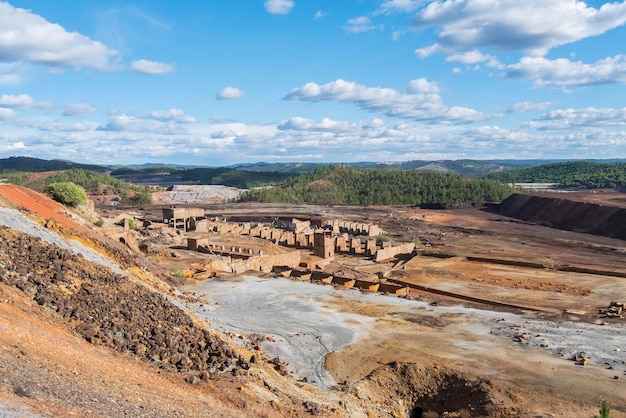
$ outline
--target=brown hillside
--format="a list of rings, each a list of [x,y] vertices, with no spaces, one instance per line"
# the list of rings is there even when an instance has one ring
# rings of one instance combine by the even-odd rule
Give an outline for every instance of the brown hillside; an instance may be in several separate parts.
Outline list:
[[[543,196],[527,194],[513,194],[499,205],[500,213],[507,216],[537,223],[543,225],[561,229],[594,234],[613,238],[626,239],[626,209],[614,206],[571,200],[564,197]]]
[[[36,213],[45,219],[52,219],[64,226],[78,232],[82,230],[81,226],[67,216],[67,210],[64,206],[42,194],[36,192],[30,189],[24,187],[8,184],[0,184],[0,196],[17,206],[25,208],[32,212]]]

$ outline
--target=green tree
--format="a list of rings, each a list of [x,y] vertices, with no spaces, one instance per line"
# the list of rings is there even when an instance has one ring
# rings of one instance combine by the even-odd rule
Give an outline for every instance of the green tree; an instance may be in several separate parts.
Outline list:
[[[72,182],[59,182],[55,183],[50,183],[45,187],[44,192],[50,195],[55,200],[67,206],[74,207],[86,203],[88,198],[85,189]]]

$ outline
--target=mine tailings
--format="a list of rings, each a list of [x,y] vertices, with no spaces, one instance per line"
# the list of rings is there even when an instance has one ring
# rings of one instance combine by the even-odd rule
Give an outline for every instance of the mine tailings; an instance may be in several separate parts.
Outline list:
[[[538,224],[571,231],[587,233],[626,240],[626,209],[593,203],[573,201],[563,198],[514,193],[499,205],[499,213],[506,216],[536,223]]]

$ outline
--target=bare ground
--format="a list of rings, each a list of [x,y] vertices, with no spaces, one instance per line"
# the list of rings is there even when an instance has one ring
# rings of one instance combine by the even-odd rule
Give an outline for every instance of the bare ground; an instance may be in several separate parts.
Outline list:
[[[261,359],[247,372],[234,376],[226,374],[198,385],[189,385],[180,373],[164,371],[133,356],[90,344],[69,328],[66,322],[15,288],[0,283],[0,401],[8,411],[16,404],[42,416],[356,416],[406,416],[416,404],[441,412],[466,410],[472,416],[535,416],[592,417],[603,399],[608,400],[613,418],[626,417],[626,366],[609,369],[601,364],[576,365],[572,360],[492,332],[482,316],[489,315],[497,322],[499,313],[512,312],[522,321],[565,321],[614,324],[621,321],[598,317],[595,309],[613,300],[626,301],[626,278],[603,274],[560,271],[557,266],[582,267],[620,274],[625,272],[625,241],[547,228],[476,209],[432,211],[406,207],[331,207],[222,205],[208,208],[217,215],[236,217],[257,216],[337,217],[379,223],[394,240],[412,241],[419,237],[426,250],[445,254],[446,258],[419,256],[391,274],[395,279],[489,301],[502,301],[536,310],[507,309],[414,289],[410,297],[451,310],[418,309],[404,304],[373,303],[341,295],[322,301],[330,309],[372,318],[366,336],[327,355],[325,365],[339,385],[335,389],[323,390],[281,375],[267,359]],[[6,195],[4,205],[25,206],[37,215],[38,205],[32,199],[41,199],[44,208],[37,219],[52,217],[80,234],[84,243],[99,234],[77,221],[64,221],[64,210],[37,196],[18,201],[16,196]],[[176,271],[186,264],[184,251],[173,249],[153,267],[141,255],[133,257],[143,260],[141,269]],[[474,261],[472,257],[542,264],[543,268],[506,265],[490,261]],[[338,259],[346,267],[363,267],[360,260]],[[471,314],[453,307],[478,308],[485,314]],[[616,336],[619,348],[626,351],[626,336]],[[126,249],[116,249],[113,259],[122,259]],[[372,270],[391,271],[392,265],[380,265]],[[256,352],[238,348],[243,356],[251,356]],[[159,212],[146,211],[146,218]]]

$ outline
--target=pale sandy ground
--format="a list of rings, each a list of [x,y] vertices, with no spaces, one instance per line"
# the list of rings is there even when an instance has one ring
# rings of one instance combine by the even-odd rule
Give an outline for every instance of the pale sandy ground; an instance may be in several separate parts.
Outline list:
[[[589,409],[576,404],[600,404],[601,399],[610,399],[613,417],[623,417],[626,410],[626,328],[622,325],[605,326],[576,322],[555,323],[534,319],[532,314],[522,315],[473,309],[457,306],[436,307],[420,302],[373,294],[365,295],[355,290],[336,290],[331,287],[298,282],[280,278],[266,279],[249,276],[239,281],[209,281],[187,288],[208,299],[208,305],[194,311],[200,318],[223,330],[241,334],[257,333],[274,338],[274,342],[264,341],[261,346],[271,355],[289,361],[296,378],[306,377],[320,386],[328,386],[333,382],[319,370],[323,362],[336,383],[355,382],[382,364],[394,361],[414,362],[425,365],[439,364],[475,373],[490,379],[507,392],[514,405],[542,404],[552,397],[554,408],[538,412],[555,413],[559,416],[589,416]],[[591,365],[579,366],[569,359],[569,355],[583,350],[591,359]],[[532,336],[531,343],[521,346],[510,337],[524,333]]]

